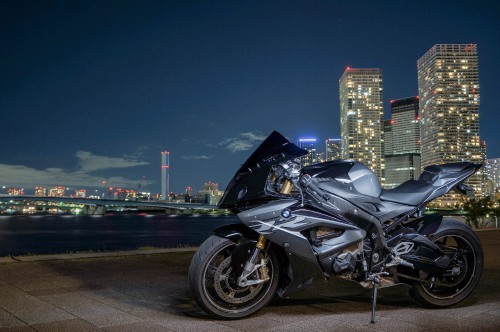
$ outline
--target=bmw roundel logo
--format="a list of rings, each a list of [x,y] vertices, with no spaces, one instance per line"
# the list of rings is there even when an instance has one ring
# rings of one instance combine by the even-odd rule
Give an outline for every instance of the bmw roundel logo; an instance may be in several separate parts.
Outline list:
[[[281,216],[286,219],[290,217],[292,213],[291,212],[289,209],[284,209],[283,211],[282,209]]]

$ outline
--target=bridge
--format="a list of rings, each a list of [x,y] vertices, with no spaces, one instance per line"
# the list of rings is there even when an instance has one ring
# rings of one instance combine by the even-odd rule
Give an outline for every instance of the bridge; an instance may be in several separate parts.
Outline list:
[[[132,201],[105,199],[77,198],[67,197],[37,196],[23,195],[17,196],[0,196],[0,205],[10,204],[17,205],[22,205],[32,204],[44,208],[50,208],[58,207],[67,210],[81,205],[81,214],[103,214],[110,210],[144,209],[147,210],[163,210],[167,213],[172,213],[181,212],[187,214],[191,213],[195,210],[216,210],[218,206],[194,203],[177,203],[157,201]],[[59,203],[59,206],[53,203]]]

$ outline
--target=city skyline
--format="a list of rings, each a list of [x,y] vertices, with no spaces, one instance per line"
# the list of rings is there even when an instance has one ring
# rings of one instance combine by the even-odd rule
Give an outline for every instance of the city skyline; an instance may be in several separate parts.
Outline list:
[[[159,151],[171,151],[170,187],[173,192],[182,192],[187,185],[196,187],[207,181],[217,182],[223,190],[234,172],[263,138],[273,130],[279,130],[294,143],[298,137],[315,136],[321,139],[340,136],[338,79],[348,66],[359,68],[382,68],[384,80],[384,118],[389,118],[389,100],[418,95],[416,61],[435,44],[446,43],[478,44],[481,99],[479,114],[481,139],[487,142],[487,158],[500,157],[496,93],[498,89],[499,17],[488,2],[480,2],[473,7],[451,1],[408,4],[347,3],[269,2],[201,4],[193,2],[172,3],[135,1],[96,3],[77,1],[69,3],[41,3],[33,1],[0,3],[0,25],[4,47],[0,51],[0,79],[2,119],[0,129],[5,143],[0,146],[0,185],[41,186],[45,180],[68,186],[99,186],[104,179],[109,185],[136,188],[139,184],[153,192],[160,192],[161,182]]]

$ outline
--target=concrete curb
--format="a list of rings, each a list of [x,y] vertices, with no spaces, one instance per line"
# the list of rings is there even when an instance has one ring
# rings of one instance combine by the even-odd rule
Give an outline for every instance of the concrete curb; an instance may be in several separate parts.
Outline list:
[[[140,250],[117,251],[88,253],[53,254],[45,255],[21,256],[16,256],[0,257],[0,264],[5,263],[30,262],[54,260],[63,260],[76,259],[91,258],[114,257],[126,256],[141,255],[150,255],[172,253],[195,252],[199,247],[184,247],[182,248],[168,248],[162,249]]]

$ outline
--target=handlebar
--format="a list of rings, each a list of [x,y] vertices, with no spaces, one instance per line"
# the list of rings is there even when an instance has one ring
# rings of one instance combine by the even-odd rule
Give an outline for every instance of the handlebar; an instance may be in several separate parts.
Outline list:
[[[322,198],[327,201],[330,197],[326,194],[322,192],[324,191],[318,187],[314,182],[312,177],[308,174],[304,174],[300,179],[300,183],[303,185],[306,190],[309,189]]]

